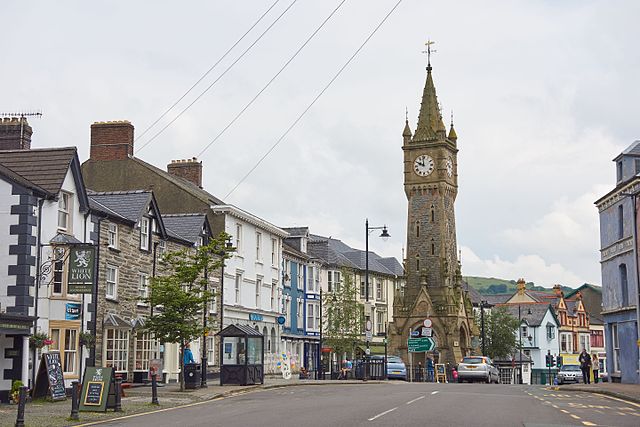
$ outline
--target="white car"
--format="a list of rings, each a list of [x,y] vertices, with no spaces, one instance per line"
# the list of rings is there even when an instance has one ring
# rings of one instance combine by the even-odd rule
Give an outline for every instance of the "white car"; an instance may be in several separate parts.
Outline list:
[[[488,383],[499,383],[499,370],[494,365],[490,358],[485,356],[469,356],[463,358],[457,369],[458,375],[458,382],[471,381],[482,381]]]

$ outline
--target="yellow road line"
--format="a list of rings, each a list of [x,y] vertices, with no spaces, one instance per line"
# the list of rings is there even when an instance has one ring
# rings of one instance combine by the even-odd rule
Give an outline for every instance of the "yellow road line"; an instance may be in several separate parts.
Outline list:
[[[575,419],[580,419],[582,418],[574,414],[568,414]]]
[[[564,413],[570,414],[569,413],[569,411],[563,409],[559,410]]]
[[[598,393],[594,393],[605,398],[618,401],[623,402],[626,404],[632,405],[638,407],[640,407],[640,404],[615,397]]]
[[[588,421],[582,421],[583,425],[588,426],[595,426],[597,425],[593,423]]]

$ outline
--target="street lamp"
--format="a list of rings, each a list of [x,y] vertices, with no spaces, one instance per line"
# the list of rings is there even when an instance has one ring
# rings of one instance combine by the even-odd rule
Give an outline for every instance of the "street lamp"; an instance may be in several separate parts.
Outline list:
[[[382,226],[374,227],[369,227],[368,217],[365,222],[365,300],[367,304],[369,301],[369,235],[372,230],[382,229],[380,236],[385,242],[390,236],[388,233],[386,225]],[[363,377],[364,381],[368,376],[368,364],[367,362],[369,350],[369,342],[370,341],[366,340],[366,344],[365,371]],[[386,356],[385,359],[384,364],[384,368],[386,371]]]
[[[483,300],[482,299],[480,304],[481,314],[481,328],[482,348],[482,355],[485,356],[486,348],[485,341],[485,332],[484,313],[484,309],[487,303],[487,301]]]
[[[522,324],[521,311],[521,306],[519,302],[518,307],[518,316],[519,322],[518,326],[519,334],[519,384],[523,384],[522,369],[522,329],[521,322]],[[532,314],[530,307],[527,312],[528,316]]]
[[[208,358],[207,357],[207,322],[209,310],[205,302],[205,306],[203,312],[203,338],[202,342],[201,371],[201,388],[207,388],[207,377],[206,379]],[[226,252],[232,248],[231,237],[230,237],[225,241],[223,249],[215,254],[222,258],[220,286],[221,309],[220,312],[220,331],[222,328],[222,324],[224,305],[223,294],[224,268],[225,264]],[[207,292],[209,279],[207,266],[206,264],[204,274],[206,279],[204,285],[204,291]]]

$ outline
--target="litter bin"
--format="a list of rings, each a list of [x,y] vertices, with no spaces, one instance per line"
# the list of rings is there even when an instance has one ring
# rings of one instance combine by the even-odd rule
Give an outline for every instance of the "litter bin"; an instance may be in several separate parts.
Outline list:
[[[185,382],[185,389],[194,389],[199,388],[201,381],[201,364],[188,364],[184,366]]]

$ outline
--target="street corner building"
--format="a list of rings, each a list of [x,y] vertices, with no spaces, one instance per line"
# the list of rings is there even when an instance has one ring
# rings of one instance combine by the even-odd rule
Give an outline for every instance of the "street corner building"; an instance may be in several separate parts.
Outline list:
[[[14,380],[32,388],[41,353],[58,351],[66,385],[78,377],[91,351],[81,345],[81,333],[92,329],[94,323],[92,297],[95,256],[94,235],[96,225],[90,217],[88,200],[75,147],[31,149],[32,130],[25,117],[4,118],[0,123],[0,204],[4,207],[0,213],[0,256],[2,268],[0,274],[0,400],[6,402]],[[80,268],[70,275],[72,268]]]
[[[627,383],[640,383],[639,349],[640,339],[638,326],[640,315],[639,307],[640,289],[638,262],[638,196],[640,192],[640,141],[636,141],[614,159],[616,174],[616,184],[614,188],[595,202],[599,212],[600,224],[602,291],[602,315],[604,320],[606,349],[609,375],[612,381]]]

